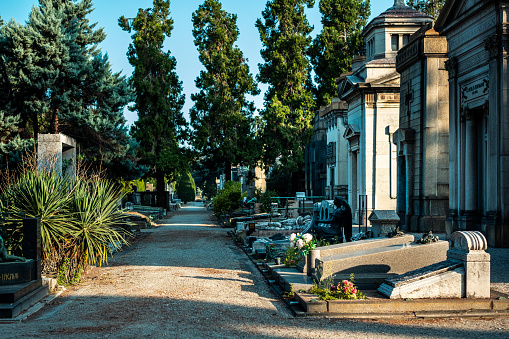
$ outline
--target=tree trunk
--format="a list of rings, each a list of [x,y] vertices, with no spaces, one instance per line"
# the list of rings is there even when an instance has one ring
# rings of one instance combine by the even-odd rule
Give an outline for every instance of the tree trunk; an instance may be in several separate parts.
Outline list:
[[[50,124],[50,133],[53,134],[58,134],[59,132],[59,127],[58,114],[58,110],[56,110],[53,114]]]
[[[33,135],[34,139],[38,139],[39,129],[38,114],[36,113],[34,113],[32,117],[33,125]]]
[[[165,183],[165,177],[164,173],[160,170],[156,170],[155,177],[156,175],[156,189],[157,207],[162,207],[166,209],[165,198],[165,188],[166,190]]]

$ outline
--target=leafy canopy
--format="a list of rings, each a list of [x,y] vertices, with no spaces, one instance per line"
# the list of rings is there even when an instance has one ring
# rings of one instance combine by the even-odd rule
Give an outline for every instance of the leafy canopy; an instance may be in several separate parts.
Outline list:
[[[258,80],[269,85],[268,89],[265,95],[265,108],[261,115],[266,125],[262,138],[265,142],[263,160],[267,168],[278,159],[292,171],[301,171],[304,165],[304,146],[312,135],[311,123],[315,105],[312,95],[309,89],[309,75],[310,69],[307,55],[311,40],[310,34],[313,28],[307,20],[305,13],[305,7],[311,8],[314,4],[314,0],[270,0],[262,13],[263,19],[258,19],[256,23],[263,46],[261,53],[264,63],[259,64],[259,71]]]
[[[119,24],[122,29],[129,32],[134,31],[127,54],[130,64],[135,68],[130,80],[136,94],[135,105],[130,109],[138,112],[138,118],[131,130],[132,134],[140,144],[138,154],[141,158],[143,163],[149,166],[157,181],[157,193],[162,195],[165,190],[165,177],[172,182],[187,165],[187,150],[181,146],[187,138],[187,123],[182,113],[185,97],[182,93],[182,84],[176,72],[176,60],[169,51],[163,51],[163,44],[166,37],[170,37],[173,29],[173,21],[170,15],[170,0],[153,0],[153,8],[145,9],[139,9],[137,15],[134,19],[128,19],[123,16],[119,19]]]
[[[212,159],[211,163],[224,164],[228,167],[233,164],[253,163],[257,156],[252,127],[254,103],[247,100],[247,95],[258,95],[258,89],[241,50],[235,44],[238,38],[239,32],[236,22],[237,16],[223,10],[219,1],[215,0],[207,0],[192,14],[194,42],[199,52],[199,59],[204,67],[196,81],[199,92],[191,95],[194,105],[190,112],[192,126],[194,131],[192,142],[195,148],[200,151],[202,156]],[[226,174],[230,173],[229,168],[225,168]]]
[[[363,40],[361,34],[362,29],[366,25],[370,12],[370,1],[346,0],[320,0],[319,7],[322,17],[321,21],[323,25],[322,31],[316,37],[313,42],[309,52],[312,66],[315,73],[315,81],[317,85],[314,89],[314,93],[317,101],[317,106],[321,106],[329,104],[336,95],[337,91],[336,80],[342,73],[350,72],[353,57],[360,54],[363,48]]]

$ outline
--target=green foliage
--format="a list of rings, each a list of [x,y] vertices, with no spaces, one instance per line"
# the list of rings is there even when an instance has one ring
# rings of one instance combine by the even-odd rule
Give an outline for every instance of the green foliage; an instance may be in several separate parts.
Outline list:
[[[359,292],[357,288],[354,284],[354,277],[352,273],[349,280],[344,280],[337,284],[331,283],[323,284],[316,284],[307,292],[319,295],[319,300],[331,300],[354,299],[366,299],[362,292]]]
[[[176,185],[176,191],[179,198],[185,203],[192,201],[195,201],[196,195],[196,188],[194,180],[190,172],[181,175]]]
[[[125,224],[122,210],[118,208],[118,203],[123,197],[122,187],[108,180],[93,176],[81,176],[74,180],[56,173],[33,170],[28,170],[12,183],[8,189],[3,188],[0,198],[2,202],[2,211],[9,213],[23,213],[28,217],[41,218],[42,262],[44,271],[60,270],[65,272],[65,279],[70,282],[77,277],[85,266],[107,262],[107,257],[112,248],[118,248],[127,242],[124,237],[125,233],[121,227]]]
[[[182,93],[182,84],[176,72],[176,60],[169,51],[163,52],[163,44],[166,37],[170,37],[173,29],[173,21],[170,15],[170,0],[154,0],[152,9],[139,9],[137,15],[131,22],[123,16],[119,20],[119,24],[122,29],[129,32],[134,31],[127,54],[129,62],[135,69],[130,80],[135,90],[136,96],[135,105],[131,109],[138,112],[138,118],[131,130],[132,134],[140,144],[138,154],[141,158],[143,163],[149,166],[157,181],[158,201],[162,203],[165,186],[164,179],[174,180],[178,175],[186,170],[188,165],[188,151],[181,146],[187,138],[187,123],[183,115],[182,109],[186,98]]]
[[[267,189],[270,190],[275,191],[277,196],[294,196],[296,191],[292,181],[292,175],[295,169],[289,165],[277,164],[271,168],[270,174],[266,180]]]
[[[350,71],[353,57],[360,54],[363,48],[363,40],[361,36],[361,31],[366,24],[370,14],[370,0],[365,0],[361,1],[355,0],[320,0],[319,6],[322,17],[321,21],[323,25],[322,31],[315,38],[309,51],[311,63],[315,74],[315,81],[318,87],[313,90],[317,101],[317,106],[321,106],[329,104],[336,95],[337,91],[335,80],[342,74]]]
[[[39,133],[63,133],[77,140],[80,145],[80,152],[86,155],[87,162],[94,168],[109,169],[109,175],[130,178],[142,175],[146,169],[137,165],[132,148],[137,146],[128,135],[122,110],[133,98],[133,92],[125,78],[118,73],[113,73],[107,55],[102,55],[97,46],[106,36],[102,28],[96,29],[87,17],[92,11],[92,0],[40,0],[38,6],[34,6],[25,25],[19,24],[12,20],[0,29],[0,57],[3,76],[0,76],[0,93],[9,93],[7,100],[0,100],[0,112],[4,112],[6,116],[19,116],[16,132],[9,139],[18,137],[22,140],[28,140]],[[11,143],[9,152],[24,148],[23,144],[18,142],[16,146]],[[0,150],[6,156],[6,150]]]
[[[247,196],[247,192],[241,193],[241,183],[232,181],[228,181],[224,184],[224,188],[218,191],[217,195],[213,198],[213,207],[214,215],[217,217],[228,214],[240,208],[240,202],[242,198]]]
[[[412,7],[417,10],[427,14],[431,16],[436,19],[439,15],[446,1],[447,0],[407,0],[406,3],[408,6]]]
[[[194,131],[192,141],[195,148],[200,151],[202,155],[211,159],[208,165],[217,167],[224,165],[227,176],[230,171],[231,164],[239,164],[254,163],[258,157],[259,147],[255,144],[252,115],[255,109],[254,104],[247,100],[247,95],[255,95],[259,93],[242,52],[235,44],[239,34],[238,28],[236,24],[237,16],[223,10],[219,1],[215,0],[206,0],[192,15],[194,41],[199,53],[199,59],[205,69],[196,80],[196,85],[200,92],[190,95],[195,104],[190,111],[191,120]]]
[[[277,159],[291,170],[290,178],[294,178],[295,182],[301,182],[296,178],[301,175],[304,167],[304,148],[313,133],[311,124],[314,116],[315,104],[308,85],[309,80],[310,68],[307,55],[311,40],[310,34],[313,29],[307,20],[305,13],[305,7],[311,8],[314,4],[314,0],[269,0],[262,14],[264,20],[258,19],[256,23],[263,46],[261,53],[264,63],[259,64],[259,71],[258,80],[269,85],[265,98],[265,108],[261,113],[265,128],[260,140],[264,140],[263,159],[266,169],[273,165]]]
[[[271,204],[272,202],[271,197],[273,197],[277,196],[277,193],[274,191],[268,190],[261,194],[260,198],[261,208],[260,206],[261,211],[265,213],[269,213],[271,210]]]
[[[285,257],[283,261],[284,265],[288,267],[292,267],[296,265],[300,258],[299,256],[300,256],[298,248],[294,247],[288,247],[286,251]]]
[[[65,286],[73,285],[79,282],[83,270],[81,267],[77,270],[73,270],[72,267],[71,262],[69,258],[65,258],[57,273],[57,284]]]
[[[114,226],[124,224],[123,217],[123,211],[118,207],[118,203],[124,195],[122,188],[109,181],[97,177],[93,177],[88,180],[80,180],[76,181],[72,193],[72,199],[70,200],[69,209],[72,216],[72,222],[73,228],[72,233],[71,260],[77,263],[81,261],[88,265],[96,263],[100,265],[107,261],[107,257],[111,250],[110,246],[116,249],[120,249],[125,242],[122,232],[116,230]]]

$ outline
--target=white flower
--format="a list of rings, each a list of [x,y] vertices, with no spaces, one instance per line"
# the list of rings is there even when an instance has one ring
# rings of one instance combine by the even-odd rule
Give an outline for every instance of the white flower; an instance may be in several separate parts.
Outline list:
[[[290,247],[293,248],[295,247],[295,242],[291,241],[290,243]]]
[[[313,236],[311,234],[307,233],[303,235],[305,242],[308,243],[313,239]]]
[[[297,246],[300,250],[304,245],[304,241],[301,239],[299,239],[296,244],[297,244]]]
[[[296,238],[296,234],[294,233],[293,232],[290,236],[290,242],[294,242]]]

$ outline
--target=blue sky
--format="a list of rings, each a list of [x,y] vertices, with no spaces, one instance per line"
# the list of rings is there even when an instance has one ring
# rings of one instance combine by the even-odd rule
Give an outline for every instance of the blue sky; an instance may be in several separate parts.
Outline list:
[[[198,53],[193,42],[191,15],[204,0],[172,0],[170,9],[174,23],[174,28],[171,38],[166,40],[165,45],[177,59],[177,72],[183,84],[186,101],[184,108],[185,115],[188,116],[188,111],[194,105],[189,95],[198,91],[193,83],[202,68],[198,58]],[[113,70],[131,76],[132,69],[127,60],[126,54],[128,46],[131,41],[130,34],[121,30],[117,23],[119,16],[135,17],[138,9],[152,7],[152,0],[93,0],[94,9],[89,18],[91,22],[97,22],[98,26],[104,27],[107,37],[100,47],[104,53],[108,53]],[[257,64],[263,62],[259,52],[262,47],[257,30],[254,25],[256,19],[261,18],[261,13],[265,7],[266,0],[221,0],[223,9],[238,16],[237,22],[240,32],[240,36],[237,44],[249,61],[250,71],[255,76],[258,71]],[[37,0],[1,0],[0,15],[4,21],[13,19],[21,23],[25,22],[33,5],[38,4]],[[371,19],[393,5],[394,0],[371,0]],[[315,5],[313,9],[307,11],[308,19],[315,28],[312,35],[316,35],[321,29],[318,7],[319,0],[315,0]],[[258,109],[263,108],[263,96],[266,86],[262,84],[260,88],[262,93],[253,99]],[[137,118],[136,112],[124,111],[129,124],[133,123]]]

